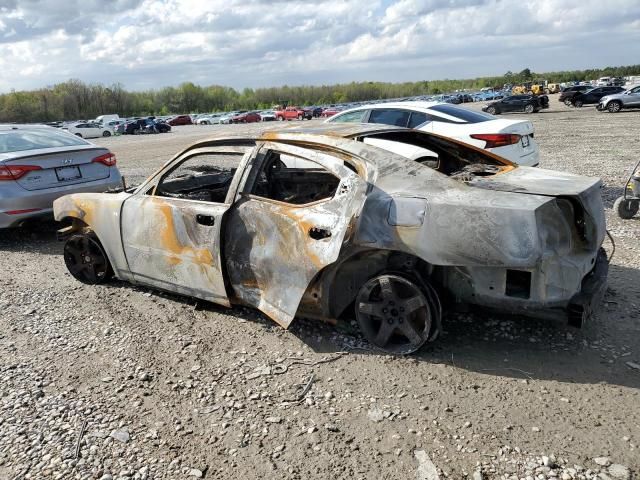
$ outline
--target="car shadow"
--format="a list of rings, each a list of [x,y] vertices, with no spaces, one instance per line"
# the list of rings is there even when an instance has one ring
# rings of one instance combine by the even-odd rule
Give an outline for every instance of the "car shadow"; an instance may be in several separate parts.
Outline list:
[[[640,371],[627,367],[626,362],[640,363],[640,328],[633,305],[640,291],[640,270],[614,265],[610,266],[609,287],[600,311],[584,328],[578,329],[560,323],[517,316],[508,316],[485,313],[457,313],[446,315],[443,321],[444,332],[434,343],[428,344],[411,357],[418,362],[447,364],[453,367],[487,375],[535,380],[551,380],[568,383],[592,384],[605,383],[640,389]],[[337,327],[311,320],[295,320],[289,331],[315,351],[321,353],[334,353],[346,350],[355,355],[390,356],[367,344],[360,336],[355,322],[341,322]]]
[[[21,227],[0,230],[0,251],[11,252],[20,252],[37,253],[45,255],[62,255],[62,243],[57,240],[56,235],[57,230],[67,225],[48,218],[40,218],[28,220]]]

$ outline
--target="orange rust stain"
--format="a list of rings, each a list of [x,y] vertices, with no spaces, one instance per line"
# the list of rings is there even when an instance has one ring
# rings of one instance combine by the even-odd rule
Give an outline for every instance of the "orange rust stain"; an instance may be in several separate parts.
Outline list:
[[[508,165],[503,167],[502,167],[499,172],[494,175],[499,175],[512,171],[516,168],[516,165]]]
[[[185,246],[180,243],[177,237],[175,227],[171,206],[167,204],[159,204],[158,208],[166,222],[166,228],[160,231],[160,236],[163,246],[172,254],[168,260],[171,265],[176,265],[182,262],[184,257],[192,257],[194,262],[202,265],[213,266],[215,262],[209,249],[197,249],[189,246]]]

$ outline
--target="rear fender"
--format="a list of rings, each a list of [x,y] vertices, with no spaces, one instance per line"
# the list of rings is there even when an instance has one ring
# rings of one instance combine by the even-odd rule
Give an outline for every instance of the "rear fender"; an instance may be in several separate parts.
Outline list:
[[[60,221],[67,219],[73,219],[71,227],[61,230],[60,234],[65,237],[77,232],[89,229],[94,232],[100,241],[108,257],[116,276],[121,279],[130,279],[129,269],[124,253],[121,236],[120,225],[120,216],[123,203],[131,194],[123,192],[118,194],[100,193],[81,193],[64,196],[54,201],[53,207],[55,220]]]

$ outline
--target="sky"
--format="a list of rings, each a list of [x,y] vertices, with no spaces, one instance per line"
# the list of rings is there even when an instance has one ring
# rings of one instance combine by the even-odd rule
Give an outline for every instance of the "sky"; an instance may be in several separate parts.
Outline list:
[[[409,81],[463,78],[518,72],[526,67],[537,72],[635,64],[640,63],[640,0],[369,0],[0,0],[0,92],[41,88],[73,78],[107,85],[119,82],[132,91],[159,88],[188,81],[203,85],[219,84],[238,89],[287,85],[329,84],[354,81]]]

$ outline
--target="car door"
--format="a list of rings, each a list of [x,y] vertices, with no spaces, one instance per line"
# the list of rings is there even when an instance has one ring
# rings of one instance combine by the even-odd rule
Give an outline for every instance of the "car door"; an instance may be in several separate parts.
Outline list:
[[[259,309],[283,327],[288,327],[297,312],[301,299],[311,281],[323,268],[337,260],[343,245],[364,203],[367,184],[343,159],[316,150],[275,143],[265,143],[242,183],[242,190],[228,214],[225,225],[225,264],[230,284],[236,297],[249,305]]]
[[[141,186],[135,194],[124,202],[121,214],[121,232],[124,251],[130,270],[136,282],[230,306],[225,287],[221,258],[221,234],[224,217],[229,208],[245,165],[254,150],[254,144],[238,142],[234,145],[215,145],[188,151],[171,162],[151,180]]]
[[[511,96],[501,100],[500,110],[503,112],[510,112],[524,108],[520,104],[519,97],[515,96]]]
[[[625,106],[627,106],[640,107],[640,86],[639,86],[630,90],[628,94],[625,96],[624,101]]]

